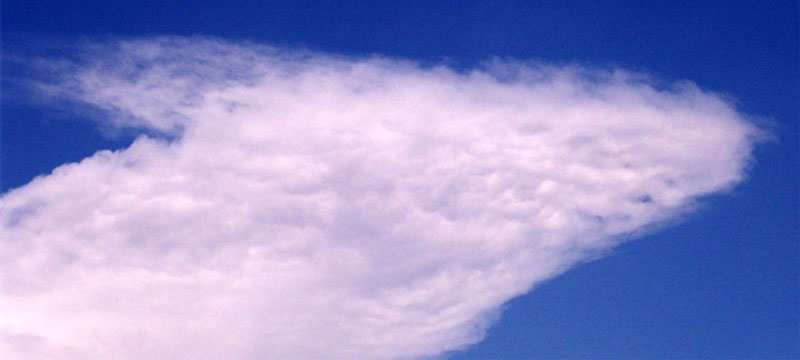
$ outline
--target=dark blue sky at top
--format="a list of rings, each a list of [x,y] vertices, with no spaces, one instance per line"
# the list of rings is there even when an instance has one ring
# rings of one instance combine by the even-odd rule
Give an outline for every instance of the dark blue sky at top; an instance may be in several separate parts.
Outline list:
[[[287,1],[69,1],[3,0],[2,5],[2,52],[11,53],[36,39],[70,39],[86,36],[207,35],[360,56],[377,54],[470,67],[493,56],[605,67],[618,66],[654,74],[668,80],[686,79],[735,99],[740,110],[771,122],[777,141],[758,147],[749,179],[729,194],[704,200],[702,208],[683,222],[616,248],[609,256],[580,266],[509,303],[503,316],[482,343],[451,355],[453,359],[566,358],[800,358],[800,234],[798,122],[800,118],[798,4],[794,1],[699,1],[687,2],[591,1],[381,2],[369,1],[325,2]],[[0,137],[0,192],[15,188],[65,162],[79,160],[102,148],[119,148],[131,141],[129,135],[106,137],[78,113],[55,112],[21,100],[7,80],[16,69],[4,61]]]

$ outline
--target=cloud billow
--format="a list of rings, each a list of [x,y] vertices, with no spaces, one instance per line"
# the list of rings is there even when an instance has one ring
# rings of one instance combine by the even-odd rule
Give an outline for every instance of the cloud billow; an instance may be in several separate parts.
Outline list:
[[[98,152],[78,163],[66,164],[0,197],[0,356],[6,358],[47,359],[394,359],[432,356],[478,342],[505,302],[628,237],[686,213],[700,197],[727,190],[743,179],[759,131],[726,100],[686,82],[661,87],[645,76],[625,72],[496,61],[468,72],[379,57],[355,59],[204,38],[157,38],[83,44],[74,49],[79,61],[39,60],[56,75],[34,85],[43,96],[91,106],[102,114],[99,125],[139,129],[145,133],[124,150]]]

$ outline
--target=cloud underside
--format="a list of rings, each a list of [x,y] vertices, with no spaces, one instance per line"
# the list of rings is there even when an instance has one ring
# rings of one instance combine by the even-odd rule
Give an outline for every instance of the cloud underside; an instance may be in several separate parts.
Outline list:
[[[379,57],[354,59],[204,38],[158,38],[91,43],[73,47],[72,60],[45,58],[31,62],[49,74],[33,85],[42,97],[92,108],[100,126],[138,129],[144,133],[127,149],[99,152],[81,162],[64,165],[0,197],[0,357],[32,359],[392,359],[433,356],[480,341],[506,301],[623,240],[688,211],[699,197],[726,190],[742,179],[757,130],[728,102],[687,82],[656,86],[648,77],[627,72],[495,61],[468,72]]]

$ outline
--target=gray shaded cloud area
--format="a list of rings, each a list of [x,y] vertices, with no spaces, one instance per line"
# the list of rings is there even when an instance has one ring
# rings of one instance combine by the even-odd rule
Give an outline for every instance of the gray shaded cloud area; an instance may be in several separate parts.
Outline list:
[[[205,38],[151,38],[82,43],[70,59],[41,58],[30,63],[48,75],[32,85],[44,100],[81,104],[97,110],[99,126],[139,129],[148,132],[122,151],[101,151],[77,163],[66,164],[0,197],[0,357],[11,359],[406,359],[432,357],[480,341],[504,303],[576,264],[646,230],[688,213],[702,196],[729,190],[743,178],[760,131],[727,101],[688,82],[656,86],[649,77],[620,70],[592,70],[575,66],[551,66],[499,60],[467,72],[380,57],[356,59]]]

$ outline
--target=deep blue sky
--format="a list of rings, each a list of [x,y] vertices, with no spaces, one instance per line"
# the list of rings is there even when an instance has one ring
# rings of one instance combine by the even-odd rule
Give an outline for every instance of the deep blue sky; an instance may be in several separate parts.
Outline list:
[[[2,5],[2,53],[13,52],[26,39],[84,36],[207,35],[315,49],[350,55],[378,54],[469,66],[494,55],[559,63],[577,62],[599,66],[621,66],[671,79],[690,79],[707,89],[722,92],[737,100],[740,110],[772,120],[777,142],[759,147],[750,179],[726,196],[708,199],[701,210],[686,221],[617,248],[611,256],[585,264],[511,302],[484,342],[451,356],[455,359],[605,358],[800,358],[800,270],[798,120],[800,116],[797,1],[696,1],[680,5],[669,2],[609,1],[585,2],[536,1],[438,2],[399,2],[350,1],[346,3],[290,1],[73,1],[3,0]],[[5,83],[2,106],[0,192],[17,187],[67,161],[77,161],[101,148],[125,146],[128,137],[105,138],[75,114],[55,114],[13,99],[14,88]],[[3,78],[15,70],[4,63]]]

